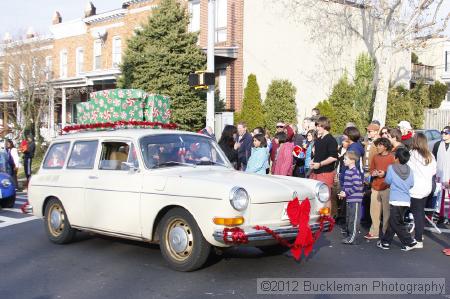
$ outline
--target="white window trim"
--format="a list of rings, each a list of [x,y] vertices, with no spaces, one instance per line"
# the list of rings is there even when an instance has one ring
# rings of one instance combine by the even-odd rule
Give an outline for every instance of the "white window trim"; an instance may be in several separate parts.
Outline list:
[[[24,81],[25,73],[25,64],[22,64],[18,67],[20,68],[19,71],[19,90],[20,90],[24,89],[25,85]]]
[[[188,7],[189,5],[189,22],[188,31],[191,32],[196,32],[200,31],[201,23],[200,15],[201,13],[200,0],[189,0]],[[199,28],[194,29],[192,28],[193,22],[193,9],[194,5],[198,5],[199,13],[198,20],[198,24],[195,25]]]
[[[93,70],[101,70],[102,68],[102,41],[100,39],[96,39],[94,40],[93,51]],[[98,68],[96,68],[96,47],[97,43],[99,45],[100,53],[100,67]]]
[[[119,36],[114,36],[112,40],[112,67],[114,68],[118,68],[122,61],[122,38]],[[120,49],[119,53],[118,53],[115,52],[117,44],[116,46],[116,44],[118,40],[120,43]],[[116,61],[117,53],[119,57],[118,61]]]
[[[226,42],[228,38],[228,27],[227,29],[228,23],[228,0],[219,0],[225,2],[226,12],[225,10],[225,15],[226,21],[224,26],[219,27],[218,22],[219,24],[219,11],[218,7],[220,2],[216,0],[215,3],[216,7],[215,8],[216,13],[215,14],[215,43]],[[219,40],[219,33],[223,33],[221,32],[225,31],[225,38]]]
[[[48,80],[52,78],[51,73],[52,75],[52,66],[53,62],[52,60],[52,56],[46,56],[45,59],[46,75],[46,79]]]
[[[60,78],[67,78],[68,72],[68,53],[66,49],[60,51]],[[63,59],[64,53],[66,58],[65,65],[65,69],[63,66]]]
[[[79,76],[82,72],[83,74],[84,60],[84,48],[82,47],[77,47],[75,51],[76,62],[75,66],[76,72],[76,76]],[[80,57],[79,55],[80,51],[82,54],[81,59],[82,60],[80,62]],[[80,68],[80,63],[81,62],[81,66]]]
[[[14,67],[10,65],[8,71],[8,90],[10,91],[14,91],[14,82],[16,78],[15,77],[14,71]]]

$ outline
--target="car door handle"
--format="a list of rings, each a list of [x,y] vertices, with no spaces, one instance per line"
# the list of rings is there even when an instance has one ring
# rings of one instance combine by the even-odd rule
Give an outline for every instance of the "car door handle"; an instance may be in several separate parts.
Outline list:
[[[96,176],[88,176],[89,179],[98,179],[98,177]]]

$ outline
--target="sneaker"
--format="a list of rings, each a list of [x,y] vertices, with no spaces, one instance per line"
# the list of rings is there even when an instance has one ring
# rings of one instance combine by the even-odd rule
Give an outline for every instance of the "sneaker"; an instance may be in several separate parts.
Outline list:
[[[415,249],[417,249],[418,242],[415,242],[411,243],[412,244],[406,246],[402,246],[401,249],[403,251],[409,251]]]
[[[369,233],[363,237],[367,239],[369,240],[376,239],[380,238],[377,236],[375,236]]]
[[[382,249],[386,250],[390,249],[390,244],[387,243],[383,243],[380,241],[377,242],[377,247],[381,248]]]
[[[350,245],[356,245],[356,242],[355,241],[351,242],[350,243],[350,238],[345,238],[341,240],[342,245],[343,244]]]
[[[421,249],[423,248],[423,241],[417,241],[417,243],[416,248]]]

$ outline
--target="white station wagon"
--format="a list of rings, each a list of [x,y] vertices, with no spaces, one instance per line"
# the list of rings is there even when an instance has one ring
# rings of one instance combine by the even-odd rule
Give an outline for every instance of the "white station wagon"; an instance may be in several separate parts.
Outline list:
[[[298,195],[299,199],[309,198],[311,203],[310,225],[313,232],[319,229],[319,219],[328,209],[323,207],[329,196],[328,186],[314,180],[277,176],[250,174],[234,170],[216,142],[209,137],[193,133],[171,130],[149,129],[119,129],[117,130],[86,132],[63,135],[55,139],[50,146],[38,173],[32,177],[29,188],[29,210],[35,215],[44,219],[45,229],[51,241],[60,244],[72,241],[77,231],[89,231],[101,234],[159,244],[164,257],[172,268],[182,271],[190,271],[200,268],[206,261],[213,248],[220,248],[238,245],[227,228],[238,227],[246,234],[247,246],[257,246],[263,250],[272,250],[281,246],[272,236],[264,231],[254,229],[255,225],[267,226],[282,237],[288,239],[295,239],[299,229],[290,224],[286,211],[287,203]],[[325,232],[329,227],[329,223],[325,222]]]

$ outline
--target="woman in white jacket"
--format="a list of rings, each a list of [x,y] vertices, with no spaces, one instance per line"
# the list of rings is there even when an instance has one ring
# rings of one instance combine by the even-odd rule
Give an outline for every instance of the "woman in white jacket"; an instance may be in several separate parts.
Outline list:
[[[12,140],[8,139],[7,139],[5,143],[7,151],[11,156],[14,162],[15,166],[13,170],[14,176],[13,174],[13,178],[16,189],[18,188],[18,183],[17,176],[18,170],[21,165],[20,164],[20,160],[18,152],[13,143]]]
[[[411,169],[414,176],[414,186],[410,189],[411,203],[411,210],[413,214],[415,223],[415,238],[418,244],[418,248],[423,248],[423,237],[425,214],[425,205],[428,197],[432,191],[432,181],[433,177],[436,173],[436,160],[428,148],[427,139],[423,133],[416,133],[413,138],[410,152],[411,156],[408,164]]]

